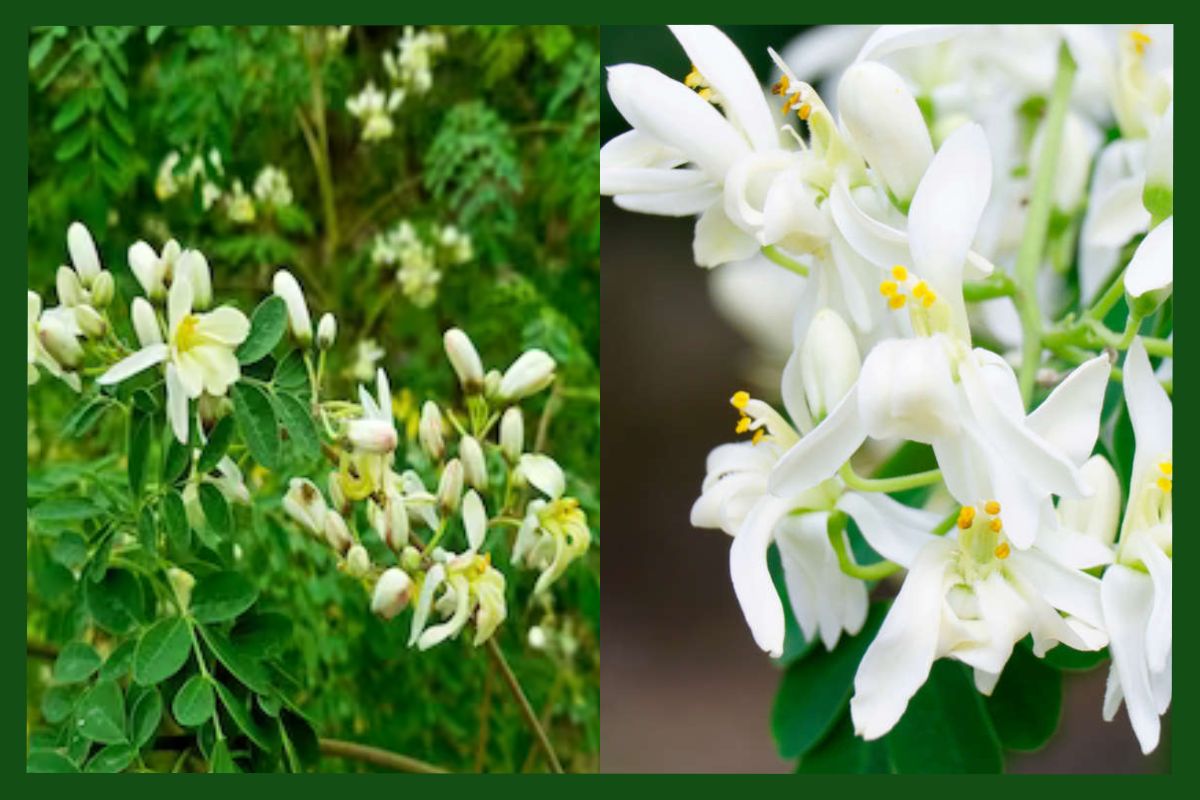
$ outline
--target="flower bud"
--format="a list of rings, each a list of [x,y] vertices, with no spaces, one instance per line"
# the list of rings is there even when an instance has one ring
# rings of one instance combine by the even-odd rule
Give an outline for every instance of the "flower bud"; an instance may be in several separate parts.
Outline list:
[[[386,500],[382,504],[372,501],[368,508],[368,515],[373,528],[384,542],[394,551],[399,552],[408,544],[410,523],[402,495],[394,489],[389,488],[386,493]]]
[[[503,375],[498,390],[498,396],[507,402],[514,402],[536,393],[547,387],[554,380],[556,364],[553,358],[547,353],[539,349],[531,349],[520,355]]]
[[[39,324],[39,337],[45,349],[64,369],[73,370],[77,368],[82,361],[84,354],[83,350],[76,336],[68,330],[64,323],[57,317],[44,314]]]
[[[391,567],[384,571],[375,587],[371,604],[371,611],[386,620],[392,619],[406,607],[411,599],[412,585],[411,577],[402,569]]]
[[[352,577],[361,578],[367,575],[370,570],[371,564],[370,558],[366,549],[360,544],[354,544],[349,549],[346,556],[346,571]]]
[[[56,288],[60,303],[64,306],[72,307],[87,301],[77,272],[68,266],[60,266],[56,275]]]
[[[423,449],[435,461],[439,460],[444,456],[445,446],[442,432],[443,428],[443,421],[441,413],[437,405],[432,401],[426,401],[422,408],[418,429],[419,440]]]
[[[347,428],[347,437],[354,448],[359,451],[383,454],[394,452],[398,442],[398,435],[394,426],[391,422],[380,419],[363,418],[349,421]]]
[[[90,338],[98,338],[103,337],[107,330],[107,322],[92,306],[85,304],[74,306],[73,310],[77,325],[84,335]]]
[[[485,491],[488,484],[488,473],[483,451],[478,441],[473,436],[464,436],[461,440],[459,446],[459,456],[463,464],[465,482],[470,486],[481,491]]]
[[[274,293],[284,299],[287,306],[290,328],[293,336],[300,344],[306,346],[311,343],[313,335],[311,321],[304,295],[299,283],[289,271],[282,269],[276,272],[273,281],[273,289]]]
[[[444,345],[446,353],[464,391],[469,394],[475,394],[483,390],[484,376],[482,362],[472,342],[466,333],[457,328],[451,328],[444,333]]]
[[[340,554],[346,554],[354,542],[344,518],[337,511],[327,510],[324,519],[324,536],[330,547]]]
[[[469,552],[476,553],[483,544],[486,536],[488,524],[487,513],[483,501],[477,492],[473,490],[468,490],[462,500],[462,515],[464,528],[468,538]]]
[[[138,241],[129,248],[127,257],[131,269],[147,296],[153,300],[159,300],[166,296],[165,284],[166,272],[165,260],[168,248],[164,247],[164,257],[160,258],[149,244],[144,241]]]
[[[1116,538],[1120,516],[1121,488],[1117,474],[1108,461],[1102,455],[1095,455],[1088,459],[1080,469],[1080,477],[1093,493],[1087,498],[1061,498],[1057,507],[1060,522],[1064,527],[1087,535],[1106,545],[1112,545]]]
[[[414,546],[406,546],[401,553],[400,560],[401,565],[405,570],[414,571],[419,568],[421,561],[421,553]]]
[[[91,291],[91,303],[97,308],[103,308],[107,307],[114,297],[115,291],[115,282],[111,272],[104,270],[95,278]]]
[[[340,513],[345,514],[349,508],[349,504],[341,484],[340,475],[338,470],[334,470],[329,473],[328,482],[328,488],[330,500],[330,505]]]
[[[501,374],[497,369],[492,369],[487,372],[484,379],[484,395],[489,400],[496,400],[498,397],[499,389],[502,378]]]
[[[913,197],[920,180],[933,157],[933,149],[929,131],[914,97],[898,74],[879,62],[861,61],[848,68],[841,78],[838,89],[838,107],[841,120],[854,144],[892,194],[904,204]]]
[[[182,612],[186,612],[190,605],[191,594],[196,582],[195,578],[189,571],[176,567],[170,567],[167,571],[167,577]]]
[[[821,420],[837,405],[857,380],[861,367],[861,360],[854,335],[847,324],[837,312],[827,308],[818,311],[810,325],[801,350],[801,374],[806,400],[814,422]]]
[[[176,268],[175,280],[186,280],[190,282],[193,292],[193,303],[195,308],[201,310],[207,309],[211,305],[213,296],[211,278],[211,272],[206,258],[199,250],[187,250],[180,255]]]
[[[460,459],[454,458],[449,461],[443,469],[440,479],[437,494],[437,502],[442,511],[449,514],[456,512],[460,504],[463,487],[464,471]]]
[[[317,332],[317,345],[320,350],[325,351],[331,349],[336,339],[337,329],[337,324],[336,319],[332,313],[326,312],[319,320]]]
[[[315,536],[322,536],[325,531],[325,522],[329,512],[324,499],[316,485],[307,479],[297,477],[290,480],[289,488],[282,501],[283,510],[295,521]]]
[[[1146,174],[1143,195],[1143,203],[1154,219],[1160,220],[1173,215],[1173,103],[1168,107],[1152,132],[1146,149]]]
[[[131,317],[134,329],[139,342],[143,348],[155,344],[161,344],[163,340],[161,330],[154,309],[147,300],[141,297],[135,297],[131,305]]]
[[[523,414],[520,408],[516,406],[511,406],[504,412],[500,423],[499,442],[503,455],[510,465],[515,464],[523,452],[524,440],[524,431]]]
[[[536,625],[530,627],[527,634],[527,640],[530,647],[536,650],[541,650],[545,648],[547,643],[547,638],[545,632],[542,627]]]
[[[100,259],[93,239],[87,227],[79,222],[73,222],[67,230],[68,248],[72,263],[84,288],[90,288],[101,271]]]

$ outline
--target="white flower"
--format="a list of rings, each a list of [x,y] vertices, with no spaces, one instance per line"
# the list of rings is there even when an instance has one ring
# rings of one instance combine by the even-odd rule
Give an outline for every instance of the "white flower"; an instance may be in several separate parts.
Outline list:
[[[166,362],[167,415],[178,441],[187,442],[189,429],[188,400],[198,398],[203,391],[214,396],[224,396],[230,386],[240,378],[240,368],[235,351],[249,333],[249,321],[241,312],[229,306],[223,306],[206,313],[193,313],[192,282],[185,280],[175,280],[172,284],[168,301],[168,343],[150,344],[113,366],[97,380],[102,385],[118,383],[156,364]]]
[[[511,558],[512,563],[541,570],[534,589],[535,594],[543,592],[564,573],[570,563],[585,553],[590,545],[591,537],[585,514],[575,498],[561,496],[565,488],[565,479],[561,469],[551,458],[538,454],[526,454],[521,457],[517,470],[520,477],[548,496],[549,501],[540,498],[530,502],[514,543]]]
[[[169,583],[182,611],[186,612],[190,604],[191,594],[196,582],[195,577],[188,571],[175,567],[171,567],[166,570]]]
[[[257,214],[252,196],[246,192],[240,179],[235,179],[232,184],[231,193],[227,200],[226,214],[231,221],[238,224],[252,224],[256,218]]]
[[[160,201],[164,201],[174,196],[179,191],[179,185],[174,173],[181,159],[180,154],[176,151],[170,151],[160,164],[155,181],[155,194]]]
[[[329,350],[333,345],[336,339],[337,329],[337,324],[335,316],[331,312],[326,312],[321,317],[318,323],[316,340],[319,349],[325,351]]]
[[[68,246],[72,264],[84,288],[90,289],[94,281],[100,274],[102,270],[98,252],[93,239],[87,227],[79,222],[73,222],[69,227],[67,232]]]
[[[415,643],[420,650],[425,650],[456,636],[474,616],[476,629],[473,645],[478,646],[487,640],[506,616],[504,575],[490,565],[490,557],[469,553],[448,557],[444,563],[435,564],[424,577],[410,636],[410,646]],[[446,618],[444,622],[426,629],[424,624],[433,609]],[[435,598],[435,594],[440,590],[442,596]]]
[[[418,427],[418,437],[422,447],[432,460],[440,460],[445,452],[443,433],[444,422],[439,407],[432,401],[427,401],[423,404]]]
[[[165,243],[160,256],[148,243],[140,240],[129,248],[128,259],[130,267],[146,295],[152,300],[160,300],[166,296],[166,287],[172,281],[175,271],[176,263],[182,255],[181,247],[176,240],[170,239]]]
[[[468,538],[468,552],[474,554],[483,545],[486,534],[488,522],[486,509],[480,495],[472,489],[467,491],[463,498],[461,510],[464,528]]]
[[[394,133],[394,124],[391,118],[391,113],[398,109],[405,99],[405,92],[401,90],[394,90],[386,94],[377,88],[373,82],[368,82],[360,92],[347,100],[347,111],[363,123],[362,138],[366,143],[389,138]]]
[[[513,403],[543,390],[552,383],[555,377],[556,362],[549,354],[542,350],[534,348],[523,352],[504,373],[499,386],[499,396],[504,402]]]
[[[1125,288],[1130,296],[1137,298],[1150,292],[1162,290],[1171,290],[1173,286],[1173,217],[1169,217],[1154,228],[1137,247],[1125,274]]]
[[[444,466],[440,476],[437,494],[437,504],[444,513],[453,513],[458,509],[462,496],[464,477],[463,463],[457,458],[453,458]]]
[[[307,346],[312,340],[313,333],[311,319],[303,291],[298,281],[288,270],[280,269],[275,274],[273,280],[273,292],[284,300],[287,306],[288,316],[291,333],[300,344]]]
[[[371,563],[369,555],[366,549],[360,544],[356,543],[350,547],[345,557],[346,571],[351,577],[362,578],[370,571]]]
[[[73,349],[65,337],[74,338],[73,334],[51,309],[43,313],[41,298],[36,292],[28,291],[27,296],[27,379],[29,386],[37,382],[39,374],[37,369],[39,365],[53,376],[63,380],[77,392],[81,389],[80,375],[61,364],[48,348],[42,336],[48,327],[50,332],[44,334],[48,340],[57,342],[61,339],[69,356],[73,357]],[[73,314],[70,321],[74,324]]]
[[[391,567],[384,571],[376,585],[373,593],[371,607],[372,612],[386,619],[391,619],[401,612],[407,605],[411,597],[412,587],[412,582],[407,573],[396,567]]]
[[[355,449],[364,453],[381,455],[387,457],[394,451],[398,442],[398,435],[394,425],[390,386],[387,376],[383,369],[379,368],[376,375],[377,397],[372,397],[363,385],[359,387],[359,396],[363,414],[360,418],[350,420],[347,426],[347,437]]]
[[[141,297],[135,297],[131,304],[131,319],[138,341],[143,348],[163,343],[163,335],[154,309],[146,299]]]
[[[462,436],[459,446],[459,457],[463,464],[465,484],[481,491],[485,491],[488,484],[488,476],[487,467],[482,448],[477,440],[473,436]]]
[[[524,446],[524,425],[523,414],[518,406],[510,406],[503,414],[500,422],[499,443],[505,458],[510,464],[515,464],[521,456]]]
[[[345,520],[339,512],[329,508],[324,516],[324,525],[323,534],[328,545],[339,554],[344,555],[356,544]]]
[[[409,543],[410,523],[403,495],[394,486],[388,485],[385,490],[383,503],[371,499],[368,508],[368,516],[372,526],[387,545],[395,552],[399,552]],[[337,484],[337,481],[331,480],[331,485]]]
[[[1112,664],[1104,706],[1104,719],[1112,720],[1123,699],[1135,732],[1144,754],[1156,749],[1160,732],[1159,718],[1171,701],[1173,520],[1172,516],[1173,444],[1172,403],[1154,375],[1141,340],[1137,338],[1127,353],[1123,374],[1126,401],[1136,441],[1129,495],[1116,554],[1116,562],[1104,572],[1101,592],[1104,618],[1111,636]]]
[[[323,536],[325,527],[325,518],[329,510],[319,489],[308,479],[296,477],[290,480],[289,487],[282,500],[282,507],[289,516],[314,536]]]
[[[543,454],[531,454],[521,455],[518,462],[517,473],[520,479],[527,482],[552,499],[560,498],[565,490],[565,476],[560,466],[551,458]]]
[[[451,328],[444,333],[444,347],[448,358],[465,392],[469,394],[482,391],[484,376],[482,363],[478,353],[468,335],[459,328]]]
[[[206,258],[199,250],[189,249],[180,254],[175,270],[174,280],[185,280],[191,282],[193,294],[193,302],[196,309],[206,310],[212,303],[212,293],[211,272]]]
[[[256,177],[253,186],[253,193],[256,199],[269,206],[277,208],[291,205],[293,201],[293,196],[286,171],[272,165],[267,165],[262,168]]]

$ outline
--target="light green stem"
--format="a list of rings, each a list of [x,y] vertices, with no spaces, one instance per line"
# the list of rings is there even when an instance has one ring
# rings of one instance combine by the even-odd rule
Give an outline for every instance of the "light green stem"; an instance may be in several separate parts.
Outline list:
[[[1042,146],[1037,163],[1033,190],[1027,212],[1026,225],[1014,272],[1018,290],[1016,301],[1023,329],[1023,341],[1019,380],[1022,397],[1027,407],[1031,399],[1042,348],[1042,321],[1037,295],[1037,275],[1044,252],[1053,202],[1054,181],[1059,152],[1061,148],[1070,93],[1076,65],[1065,43],[1059,49],[1058,69],[1047,110]]]
[[[865,478],[856,474],[848,462],[839,470],[839,475],[848,488],[858,491],[871,492],[893,493],[930,485],[938,482],[943,478],[940,469],[936,469],[908,475],[885,478]]]
[[[868,565],[858,565],[847,550],[845,538],[843,534],[846,522],[846,515],[841,512],[836,512],[830,515],[827,525],[827,535],[838,559],[840,569],[848,576],[868,581],[880,580],[889,576],[900,569],[900,565],[890,561],[883,561]]]
[[[1103,320],[1111,310],[1124,295],[1124,269],[1115,278],[1103,294],[1098,297],[1092,306],[1086,313],[1087,318],[1097,320]]]
[[[807,266],[789,257],[773,245],[762,247],[762,253],[770,260],[774,263],[796,274],[807,277],[810,271]]]

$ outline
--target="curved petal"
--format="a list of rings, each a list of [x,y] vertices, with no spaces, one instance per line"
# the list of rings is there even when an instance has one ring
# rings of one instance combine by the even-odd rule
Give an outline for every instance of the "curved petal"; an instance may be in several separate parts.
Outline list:
[[[1036,590],[1044,600],[1057,609],[1076,617],[1096,627],[1103,627],[1103,616],[1100,597],[1100,580],[1080,570],[1066,567],[1035,549],[1013,552],[1009,559],[1008,568],[1020,576],[1025,583]]]
[[[890,731],[903,714],[911,698],[925,682],[936,657],[945,591],[945,574],[953,549],[953,543],[940,539],[929,544],[918,556],[878,633],[864,655],[854,679],[854,693],[850,707],[856,734],[867,740],[877,739]]]
[[[759,245],[756,239],[739,228],[730,220],[720,203],[711,206],[703,213],[696,225],[693,243],[693,257],[698,266],[709,268],[730,262],[744,260],[756,254],[759,250]]]
[[[680,151],[666,146],[646,134],[636,130],[629,130],[611,139],[603,145],[600,151],[600,161],[601,181],[603,187],[604,171],[625,168],[652,168],[669,170],[686,162],[686,158]]]
[[[463,523],[469,544],[468,552],[473,553],[477,552],[484,542],[487,529],[487,514],[482,500],[475,490],[471,488],[463,497],[461,509]]]
[[[783,455],[772,474],[769,486],[770,491],[777,496],[794,496],[833,476],[862,444],[867,435],[859,412],[857,384],[856,384],[822,422]]]
[[[612,200],[616,206],[630,212],[665,216],[680,217],[701,214],[714,205],[719,205],[722,197],[721,190],[709,182],[697,188],[671,192],[624,194],[615,195]]]
[[[466,624],[470,610],[470,590],[466,579],[459,577],[451,578],[451,585],[455,592],[455,609],[450,619],[438,625],[428,628],[420,634],[417,644],[419,650],[426,650],[459,633]]]
[[[730,570],[735,593],[755,640],[759,647],[775,658],[782,654],[785,629],[783,608],[770,574],[767,559],[767,552],[773,537],[775,526],[789,511],[790,502],[779,498],[767,496],[758,503],[748,516],[736,535],[730,551]]]
[[[168,419],[176,439],[180,442],[186,444],[188,440],[190,422],[188,413],[189,403],[188,395],[181,383],[175,365],[168,363],[166,371],[166,395]]]
[[[1136,298],[1148,292],[1173,287],[1173,217],[1169,217],[1154,228],[1138,246],[1127,269],[1125,277],[1125,288],[1130,295]]]
[[[528,454],[521,455],[518,466],[522,474],[529,483],[546,495],[554,499],[560,498],[565,490],[565,476],[560,466],[551,457],[541,454]]]
[[[168,347],[164,344],[154,344],[137,351],[114,365],[98,378],[97,382],[102,385],[108,385],[121,382],[166,359],[168,352]]]
[[[1073,569],[1087,569],[1112,563],[1114,555],[1111,547],[1094,537],[1081,532],[1057,525],[1049,525],[1039,530],[1035,542],[1037,549],[1045,553],[1060,564]]]
[[[909,261],[909,250],[907,236],[904,232],[876,219],[867,213],[856,201],[845,180],[841,179],[834,183],[830,195],[830,209],[837,228],[855,251],[875,265],[884,268]]]
[[[1083,226],[1082,239],[1087,245],[1118,248],[1123,246],[1135,236],[1148,228],[1151,218],[1142,201],[1143,177],[1139,175],[1114,180],[1104,193],[1092,200]]]
[[[441,564],[435,564],[427,573],[423,582],[414,611],[411,627],[409,642],[410,647],[416,644],[423,631],[433,604],[433,597],[435,592],[445,580],[445,567]]]
[[[1142,560],[1149,572],[1153,586],[1153,603],[1146,626],[1147,660],[1148,666],[1152,673],[1159,673],[1168,667],[1172,652],[1172,562],[1159,548],[1147,542],[1141,549]]]
[[[1160,722],[1146,662],[1146,624],[1153,602],[1153,584],[1148,576],[1121,565],[1114,565],[1106,570],[1102,580],[1101,595],[1105,622],[1111,637],[1110,645],[1114,670],[1117,674],[1131,724],[1144,753],[1148,754],[1157,747],[1160,734]]]
[[[1028,418],[1028,427],[1035,434],[1065,454],[1077,465],[1082,465],[1092,452],[1099,430],[1101,411],[1112,365],[1106,355],[1100,355],[1077,367],[1046,399]]]
[[[1153,372],[1141,338],[1136,338],[1128,350],[1124,364],[1123,379],[1125,398],[1136,441],[1135,472],[1140,471],[1141,462],[1157,458],[1172,451],[1173,422],[1172,417],[1172,402]]]
[[[169,338],[173,341],[177,327],[184,317],[190,314],[193,307],[194,297],[192,285],[189,280],[174,280],[171,286],[168,297],[168,320]]]
[[[247,317],[240,311],[230,306],[222,306],[201,316],[197,326],[197,333],[210,340],[232,347],[240,345],[248,336],[250,329],[250,323]]]
[[[629,167],[601,169],[600,178],[600,194],[608,195],[680,192],[711,184],[711,179],[699,169],[670,169]]]
[[[859,61],[871,59],[876,60],[900,50],[932,44],[946,40],[958,32],[963,27],[959,25],[883,25],[875,31],[861,48],[855,60]]]
[[[907,567],[914,563],[922,548],[936,538],[931,532],[940,521],[939,515],[905,505],[884,494],[878,493],[863,493],[850,491],[842,495],[836,505],[853,519],[872,548],[885,558]]]

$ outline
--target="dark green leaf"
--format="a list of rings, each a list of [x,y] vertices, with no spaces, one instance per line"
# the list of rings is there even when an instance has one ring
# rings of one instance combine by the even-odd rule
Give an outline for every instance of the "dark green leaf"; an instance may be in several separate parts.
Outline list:
[[[312,725],[305,717],[285,708],[280,715],[280,719],[286,739],[290,742],[295,753],[302,764],[308,766],[315,765],[320,758],[319,740]]]
[[[133,661],[133,676],[138,683],[147,686],[154,685],[174,675],[186,662],[191,651],[192,643],[190,627],[187,621],[180,617],[169,617],[160,620],[144,632],[138,642]]]
[[[204,482],[199,484],[198,490],[199,500],[206,520],[209,526],[215,533],[224,534],[229,533],[232,528],[232,519],[230,507],[222,492],[214,485],[210,483]]]
[[[51,556],[54,561],[70,569],[78,569],[87,561],[88,551],[86,541],[79,534],[68,531],[60,534],[55,541],[51,549]]]
[[[190,527],[182,498],[178,491],[171,489],[164,494],[161,503],[161,511],[167,534],[173,545],[177,549],[183,551],[187,550],[190,539]]]
[[[251,607],[257,598],[257,590],[249,581],[237,572],[225,571],[202,578],[198,581],[193,591],[191,601],[191,614],[200,623],[212,623],[234,619]]]
[[[279,416],[285,430],[299,457],[306,460],[318,459],[321,454],[319,435],[307,402],[288,394],[277,394]]]
[[[851,717],[848,712],[843,714],[833,729],[818,746],[814,748],[801,759],[796,773],[815,774],[873,774],[890,772],[886,748],[880,740],[868,742],[855,735]]]
[[[1078,651],[1061,644],[1047,651],[1044,659],[1045,663],[1054,668],[1067,671],[1088,671],[1096,668],[1109,659],[1109,651],[1107,647],[1096,651]]]
[[[79,773],[79,768],[63,754],[53,750],[31,750],[27,758],[27,773]]]
[[[293,633],[293,624],[287,616],[273,612],[242,615],[231,633],[231,642],[241,650],[253,656],[266,657],[273,655],[286,645]]]
[[[232,393],[234,408],[234,416],[252,455],[258,463],[269,469],[278,467],[279,433],[273,406],[267,394],[259,387],[245,382],[234,385]]]
[[[278,295],[271,295],[260,303],[252,315],[250,332],[237,351],[238,362],[245,364],[257,362],[271,352],[283,336],[287,329],[288,320],[286,302]]]
[[[148,505],[142,508],[138,517],[138,541],[147,552],[156,553],[158,549],[158,530],[154,512],[152,507]]]
[[[1003,759],[998,738],[984,709],[981,697],[975,688],[968,668],[955,660],[941,659],[934,663],[928,680],[910,701],[904,716],[884,739],[892,766],[897,773],[997,773],[1003,770]]]
[[[77,438],[87,433],[95,424],[112,403],[108,398],[101,396],[96,396],[89,401],[76,407],[63,424],[62,436],[66,438]]]
[[[199,674],[194,674],[186,681],[176,694],[172,704],[172,714],[179,725],[186,727],[196,727],[207,721],[212,715],[215,703],[212,688],[208,679]]]
[[[81,700],[77,709],[78,730],[89,739],[105,744],[122,743],[126,741],[125,730],[125,711],[124,700],[120,687],[115,681],[103,680],[95,685]]]
[[[163,433],[162,477],[164,482],[169,484],[174,483],[184,475],[191,459],[191,447],[187,444],[179,442],[172,429],[168,425]]]
[[[772,730],[780,753],[785,759],[802,756],[818,744],[842,716],[851,695],[855,673],[865,651],[875,636],[888,610],[888,604],[878,603],[872,606],[862,630],[856,636],[842,639],[833,651],[817,650],[788,668],[775,700],[772,717]]]
[[[224,738],[220,738],[215,742],[210,759],[210,773],[235,773],[239,771],[234,763],[230,753],[227,740]]]
[[[277,365],[273,374],[272,383],[278,393],[295,395],[308,403],[311,397],[311,387],[307,369],[302,352],[298,350],[291,350]]]
[[[229,688],[218,682],[215,686],[217,694],[230,716],[241,731],[247,735],[257,746],[266,751],[272,751],[275,747],[261,725],[254,719],[251,709]]]
[[[271,684],[267,672],[258,658],[240,649],[221,633],[206,626],[199,626],[200,630],[206,643],[220,662],[227,668],[232,675],[249,688],[258,693],[267,693],[271,691]]]
[[[205,474],[213,470],[224,456],[233,437],[235,425],[232,417],[226,416],[219,421],[210,434],[197,462],[197,472]]]
[[[108,655],[100,671],[100,677],[107,679],[118,679],[125,676],[131,670],[134,652],[136,648],[136,640],[128,639],[122,643]]]
[[[128,632],[141,620],[144,613],[144,599],[142,585],[130,572],[119,569],[109,569],[100,581],[84,581],[84,592],[85,602],[92,617],[100,626],[113,633],[120,634]]]
[[[127,469],[130,487],[135,497],[140,496],[144,483],[146,472],[146,466],[150,445],[152,425],[148,415],[135,413],[130,417],[128,441],[128,465]]]
[[[119,773],[129,766],[136,757],[136,749],[127,744],[110,744],[99,751],[90,759],[85,768],[85,772],[92,773]]]
[[[36,506],[32,512],[33,519],[38,522],[46,523],[51,522],[67,522],[93,518],[103,513],[103,509],[90,500],[79,498],[58,498],[44,501]]]
[[[991,696],[985,698],[984,702],[1001,742],[1006,749],[1022,751],[1034,751],[1044,745],[1055,732],[1060,718],[1062,699],[1062,677],[1060,672],[1035,656],[1025,646],[1016,646],[1012,653]]]
[[[87,680],[98,670],[101,664],[101,658],[89,644],[82,642],[71,642],[62,649],[54,665],[53,677],[56,682],[64,684],[77,683]]]
[[[130,713],[130,727],[132,744],[137,748],[141,748],[151,740],[157,730],[163,714],[163,698],[157,689],[152,689],[141,694],[134,703]]]
[[[68,686],[50,686],[42,696],[41,707],[42,715],[46,722],[52,725],[56,725],[70,716],[83,692],[83,687],[79,685],[72,685]]]

